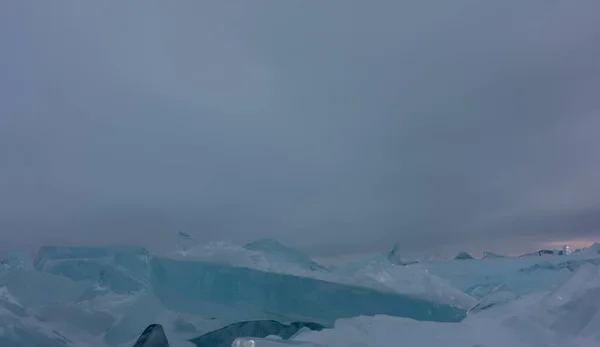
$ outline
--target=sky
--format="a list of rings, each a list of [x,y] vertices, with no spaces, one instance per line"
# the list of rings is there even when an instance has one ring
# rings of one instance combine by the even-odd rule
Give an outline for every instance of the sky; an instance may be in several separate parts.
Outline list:
[[[407,252],[497,251],[510,253],[562,242],[586,242],[600,239],[600,23],[597,0],[563,1],[362,1],[148,1],[57,2],[3,1],[0,10],[0,249],[62,245],[140,244],[156,252],[175,248],[175,233],[184,231],[200,241],[225,240],[239,243],[272,237],[317,257],[339,257],[385,251],[397,242]]]

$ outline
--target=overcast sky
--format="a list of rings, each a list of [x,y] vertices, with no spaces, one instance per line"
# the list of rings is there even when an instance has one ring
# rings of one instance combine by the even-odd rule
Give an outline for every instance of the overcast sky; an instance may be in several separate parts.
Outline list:
[[[158,251],[174,248],[176,231],[184,231],[203,241],[226,239],[237,243],[270,236],[320,257],[366,253],[387,249],[397,241],[403,249],[434,252],[445,249],[512,251],[552,242],[600,239],[600,3],[596,0],[566,1],[477,1],[473,0],[437,1],[152,1],[3,1],[0,10],[0,248],[63,244],[137,243]]]

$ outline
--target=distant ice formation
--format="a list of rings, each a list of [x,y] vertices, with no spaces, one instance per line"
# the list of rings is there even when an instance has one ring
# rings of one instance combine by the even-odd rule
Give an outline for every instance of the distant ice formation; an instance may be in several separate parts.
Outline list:
[[[464,251],[461,251],[456,255],[454,259],[457,260],[466,260],[473,259],[473,257],[468,253]]]

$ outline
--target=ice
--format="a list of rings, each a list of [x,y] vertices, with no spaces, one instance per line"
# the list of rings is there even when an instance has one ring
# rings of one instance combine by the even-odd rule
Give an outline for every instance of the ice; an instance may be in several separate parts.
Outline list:
[[[140,294],[131,307],[127,311],[106,333],[103,340],[108,346],[114,347],[119,346],[137,336],[138,332],[155,322],[164,309],[156,297],[149,291]]]
[[[353,286],[346,284],[330,282],[312,278],[260,271],[255,269],[235,267],[207,262],[179,260],[160,257],[156,257],[151,260],[153,290],[165,307],[171,310],[202,315],[209,315],[219,311],[221,316],[239,320],[282,319],[305,320],[328,324],[339,318],[382,313],[414,318],[420,320],[459,321],[465,316],[465,311],[455,307],[389,291],[380,291],[366,287]]]
[[[307,332],[290,341],[311,346],[343,347],[348,346],[383,347],[392,344],[411,346],[440,346],[459,347],[470,346],[503,347],[509,346],[520,347],[554,347],[597,346],[598,341],[587,338],[577,337],[566,337],[549,330],[526,318],[523,312],[515,312],[509,316],[503,316],[492,319],[478,317],[459,323],[418,322],[405,318],[384,316],[364,317],[357,317],[338,321],[333,329],[326,329],[319,332]],[[234,344],[238,346],[269,347],[282,347],[291,345],[289,343],[263,340],[250,337],[238,339]]]
[[[0,346],[5,347],[31,347],[35,346],[44,347],[64,347],[68,346],[68,341],[60,338],[60,336],[52,337],[47,336],[41,333],[17,323],[12,323],[12,324],[0,321]]]
[[[548,294],[532,294],[520,300],[505,286],[500,285],[489,293],[482,302],[490,301],[496,303],[498,298],[506,305],[500,306],[494,304],[483,310],[473,310],[467,319],[460,323],[417,322],[411,319],[384,316],[366,317],[358,317],[336,321],[334,328],[316,332],[309,332],[299,335],[294,341],[311,343],[318,346],[389,346],[390,342],[401,338],[402,344],[424,346],[484,346],[488,347],[501,346],[554,346],[558,347],[577,346],[596,346],[600,341],[600,268],[592,264],[584,264],[565,282],[554,291]],[[250,338],[239,340],[239,344],[254,341],[253,347],[274,346],[275,342],[268,342]]]
[[[53,303],[41,307],[36,310],[36,318],[41,322],[51,322],[56,327],[60,327],[67,332],[84,332],[92,336],[98,336],[106,332],[113,325],[115,320],[113,316],[105,312],[86,309],[74,304]]]
[[[477,303],[474,299],[444,283],[439,279],[426,273],[420,273],[389,263],[390,254],[397,255],[399,250],[397,246],[390,252],[377,258],[341,269],[330,269],[317,264],[300,252],[284,246],[273,240],[259,240],[240,248],[228,243],[214,243],[196,246],[183,254],[169,255],[170,259],[197,262],[197,267],[210,268],[210,273],[216,273],[222,280],[224,274],[233,271],[239,274],[229,276],[255,276],[277,278],[273,273],[291,275],[295,277],[284,276],[280,278],[291,278],[306,285],[333,287],[345,292],[343,288],[372,289],[368,292],[385,292],[389,298],[391,293],[403,294],[407,296],[429,300],[436,304],[445,304],[460,312],[464,312]],[[287,317],[294,319],[320,319],[314,314],[298,316],[297,313],[286,311],[285,305],[281,304],[268,315],[257,313],[243,317],[247,320]],[[252,290],[263,295],[264,290],[250,283],[244,291]],[[247,293],[242,296],[239,291],[230,291],[235,296],[242,298],[253,294]],[[201,307],[216,306],[214,299]],[[221,312],[231,311],[230,307],[218,307]],[[316,300],[323,300],[316,296],[308,307],[316,305]],[[341,317],[334,314],[325,321]],[[268,285],[270,290],[277,291],[273,285]],[[156,257],[153,262],[161,262],[160,258]],[[176,273],[180,270],[169,270],[169,273]],[[281,300],[289,300],[283,295]],[[246,313],[253,312],[247,308]],[[181,263],[189,267],[189,263]],[[302,310],[309,309],[302,306]],[[227,302],[224,298],[221,302]],[[246,303],[236,303],[241,305]]]
[[[152,324],[147,327],[133,346],[134,347],[169,347],[168,341],[162,326],[158,324]]]
[[[457,260],[469,260],[474,258],[468,253],[464,251],[461,251],[456,255],[454,259]]]
[[[530,273],[541,270],[547,270],[556,271],[566,269],[570,271],[574,271],[581,266],[585,264],[589,264],[600,265],[600,258],[593,259],[588,259],[570,260],[563,262],[554,262],[546,261],[540,262],[528,267],[518,270],[522,272]]]
[[[198,244],[198,242],[192,238],[192,236],[186,233],[180,232],[179,231],[177,241],[178,251],[182,253],[185,253]]]
[[[395,265],[405,265],[404,261],[401,258],[400,252],[400,248],[398,244],[395,244],[392,249],[387,255],[386,258],[389,263]]]
[[[72,302],[76,300],[83,294],[86,289],[86,284],[75,282],[63,277],[37,271],[18,269],[10,273],[4,280],[5,287],[8,291],[20,304],[23,308],[32,308],[41,306],[45,304],[60,302]]]
[[[491,252],[483,252],[483,259],[496,258],[505,258],[503,257],[505,256],[501,255]]]
[[[0,281],[0,347],[39,347],[131,347],[148,325],[159,324],[171,347],[218,346],[304,346],[308,347],[365,346],[374,347],[400,343],[412,346],[553,347],[597,346],[600,342],[600,255],[595,246],[572,254],[519,257],[487,257],[469,260],[439,260],[410,263],[402,259],[399,244],[390,251],[358,262],[337,267],[324,267],[300,252],[270,240],[261,240],[241,246],[220,242],[201,245],[192,239],[184,252],[179,238],[179,251],[165,255],[151,255],[142,248],[133,246],[89,247],[41,247],[33,266],[24,252],[10,252],[4,259]],[[299,326],[289,322],[307,322]]]
[[[286,340],[292,337],[301,329],[308,329],[308,331],[318,331],[324,328],[321,324],[301,322],[295,322],[288,324],[283,324],[277,321],[269,320],[261,320],[259,321],[253,321],[237,323],[232,324],[212,332],[190,340],[193,343],[198,347],[227,347],[231,346],[235,339],[239,336],[249,336],[261,338],[278,339],[282,339]]]
[[[495,306],[501,305],[517,299],[520,297],[506,286],[507,285],[500,284],[491,289],[489,293],[484,296],[478,304],[471,308],[468,312],[468,314],[477,313]]]
[[[529,346],[520,341],[520,336],[513,334],[506,328],[500,325],[496,326],[489,324],[462,324],[450,323],[418,322],[404,318],[384,316],[376,316],[372,317],[359,317],[337,321],[334,329],[329,329],[318,332],[311,332],[303,334],[293,341],[311,343],[317,346],[343,347],[341,346],[381,347],[393,345],[420,346],[442,346],[457,347],[472,346],[501,347],[512,346],[516,347]],[[261,343],[254,346],[261,347]]]
[[[211,242],[206,244],[200,243],[194,240],[188,235],[182,236],[180,232],[178,236],[178,244],[185,243],[187,247],[178,246],[178,251],[167,255],[172,258],[203,261],[215,263],[227,264],[233,266],[251,268],[271,272],[305,275],[310,276],[319,276],[313,272],[328,272],[327,268],[313,261],[303,253],[285,246],[275,240],[265,239],[255,241],[242,246],[235,245],[228,242]],[[186,241],[180,241],[183,237]]]
[[[596,242],[597,243],[593,243],[590,247],[583,249],[578,252],[578,255],[584,257],[599,257],[600,255],[600,243]]]
[[[295,264],[303,269],[313,271],[322,271],[327,270],[325,267],[313,261],[305,254],[297,250],[285,246],[277,241],[270,239],[263,239],[245,244],[243,248],[250,250],[259,251],[265,254],[267,262],[285,262],[291,264]]]
[[[600,337],[600,267],[590,264],[585,264],[578,269],[569,280],[541,301],[539,311],[535,313],[543,323],[552,330],[573,335],[589,336]]]
[[[385,256],[377,256],[362,262],[356,263],[334,270],[335,273],[341,276],[341,279],[347,283],[360,283],[361,285],[376,288],[385,288],[394,292],[422,298],[435,302],[447,304],[457,308],[468,310],[478,302],[474,298],[461,291],[456,289],[440,278],[429,273],[429,271],[409,266],[397,265],[396,259],[389,260],[391,252],[397,254],[398,247],[396,245],[393,250]]]
[[[439,261],[427,263],[421,263],[409,265],[417,271],[425,271],[446,281],[453,287],[465,292],[478,285],[489,285],[504,284],[517,294],[522,296],[531,293],[551,290],[570,277],[572,273],[567,267],[557,267],[551,271],[540,271],[528,272],[521,269],[539,267],[540,263],[549,262],[554,265],[570,260],[583,260],[573,255],[571,256],[537,256],[514,258],[510,257],[502,258],[493,258],[463,261]]]
[[[100,287],[105,287],[116,293],[131,293],[143,290],[148,286],[149,270],[148,266],[149,254],[144,248],[132,246],[90,247],[52,247],[46,246],[39,249],[34,265],[36,270],[59,275],[77,281],[87,281],[95,284]]]
[[[465,290],[465,294],[466,293],[476,299],[480,300],[491,293],[493,290],[503,284],[495,283],[489,283],[485,284],[478,284],[471,287]]]
[[[0,263],[0,272],[4,271],[8,271],[14,269],[30,269],[32,266],[32,262],[30,252],[26,250],[10,250],[5,253],[3,260]]]
[[[325,346],[315,344],[310,342],[300,341],[275,341],[264,338],[247,337],[243,338],[236,338],[230,347],[294,347],[323,347]]]

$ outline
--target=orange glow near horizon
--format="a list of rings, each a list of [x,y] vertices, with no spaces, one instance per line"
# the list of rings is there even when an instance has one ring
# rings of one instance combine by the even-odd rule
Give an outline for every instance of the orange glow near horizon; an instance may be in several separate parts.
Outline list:
[[[592,245],[596,240],[591,241],[589,240],[584,240],[578,239],[580,240],[555,241],[553,242],[543,243],[544,247],[551,248],[561,248],[566,245],[568,245],[569,246],[571,250],[573,250],[581,248],[586,248]]]

